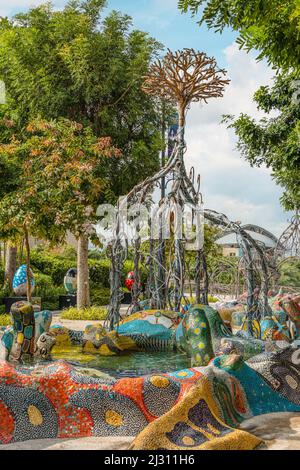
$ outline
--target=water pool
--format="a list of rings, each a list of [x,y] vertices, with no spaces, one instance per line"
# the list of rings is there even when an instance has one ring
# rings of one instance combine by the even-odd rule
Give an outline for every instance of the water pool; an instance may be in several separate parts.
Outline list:
[[[64,360],[78,367],[83,367],[96,370],[117,378],[126,377],[137,377],[148,374],[173,372],[191,367],[191,359],[185,353],[175,352],[130,352],[116,356],[107,357],[82,353],[81,348],[72,347],[69,351],[65,349],[58,354],[52,355],[52,360]]]

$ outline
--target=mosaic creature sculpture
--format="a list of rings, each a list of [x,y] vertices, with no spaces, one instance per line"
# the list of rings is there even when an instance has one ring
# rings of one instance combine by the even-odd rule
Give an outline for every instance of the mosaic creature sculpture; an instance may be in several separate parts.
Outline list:
[[[243,332],[237,335],[233,335],[224,323],[217,311],[210,307],[201,305],[190,308],[181,320],[177,312],[149,310],[136,313],[123,320],[115,331],[111,332],[106,331],[102,325],[87,326],[84,332],[75,331],[56,325],[39,337],[38,350],[43,352],[43,357],[64,352],[75,346],[80,346],[83,352],[98,354],[106,356],[119,354],[125,351],[166,351],[179,350],[187,353],[192,359],[192,365],[202,366],[207,364],[216,355],[234,353],[241,355],[246,359],[254,356],[266,350],[273,351],[289,346],[289,341],[264,341],[250,337]]]
[[[164,351],[176,349],[175,339],[175,332],[181,319],[176,312],[170,311],[149,310],[136,313],[123,320],[115,331],[109,332],[100,325],[87,326],[83,332],[70,330],[55,324],[48,332],[44,333],[40,338],[40,342],[44,343],[48,355],[59,353],[74,346],[81,346],[83,352],[98,354],[106,356],[119,354],[125,351],[135,351],[139,350],[148,351]]]
[[[98,354],[106,356],[119,354],[125,351],[145,350],[143,351],[167,351],[178,350],[186,352],[192,360],[192,365],[201,366],[207,365],[211,359],[217,355],[233,353],[241,355],[246,359],[254,356],[266,350],[273,351],[290,346],[288,341],[264,341],[247,336],[242,332],[237,335],[233,335],[224,323],[217,311],[210,307],[201,305],[192,307],[187,311],[182,320],[178,313],[171,311],[165,311],[149,310],[136,313],[123,320],[115,331],[111,332],[106,331],[101,324],[86,327],[85,331],[75,331],[56,325],[50,328],[51,316],[50,312],[41,312],[34,314],[30,304],[22,302],[14,305],[11,314],[15,318],[13,327],[7,330],[2,339],[2,354],[0,349],[2,359],[22,360],[22,355],[27,352],[27,356],[34,355],[47,358],[52,354],[61,353],[75,346],[81,347],[83,352]],[[21,309],[29,309],[30,313],[20,320]],[[265,319],[266,326],[271,330],[270,320]],[[35,335],[36,325],[40,325]]]
[[[291,321],[295,324],[297,335],[298,336],[300,329],[300,294],[296,294],[294,295],[288,295],[281,298],[278,302],[279,306],[283,309],[288,316]]]
[[[31,303],[25,301],[21,301],[13,304],[11,308],[11,312],[12,326],[5,329],[2,333],[0,340],[0,359],[14,361],[25,362],[34,356],[43,357],[47,357],[48,353],[48,348],[46,351],[43,341],[41,337],[45,332],[49,331],[52,319],[52,315],[50,311],[35,312]]]
[[[277,351],[289,347],[290,343],[286,341],[272,341],[274,340],[265,341],[247,336],[243,336],[243,332],[234,336],[224,323],[217,311],[208,306],[199,305],[189,309],[182,323],[178,328],[176,334],[177,344],[179,344],[180,349],[186,351],[192,358],[192,364],[200,366],[205,365],[216,355],[229,354],[237,354],[241,356],[246,360],[265,351]],[[199,329],[199,325],[205,327],[205,335],[203,330]]]
[[[168,374],[158,374],[135,378],[111,378],[93,377],[62,361],[32,368],[18,368],[7,362],[0,362],[0,440],[2,444],[32,439],[51,438],[73,438],[93,436],[137,436],[132,446],[135,450],[144,449],[191,450],[214,449],[254,449],[261,443],[259,439],[237,428],[242,421],[251,417],[272,412],[300,411],[300,349],[291,348],[275,353],[265,353],[245,363],[240,356],[233,355],[217,357],[206,367],[188,369]]]

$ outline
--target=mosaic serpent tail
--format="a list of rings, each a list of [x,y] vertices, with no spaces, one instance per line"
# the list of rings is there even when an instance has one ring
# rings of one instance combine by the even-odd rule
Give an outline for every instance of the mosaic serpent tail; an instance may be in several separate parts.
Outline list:
[[[216,357],[207,367],[194,368],[167,374],[157,374],[136,378],[118,379],[92,376],[62,361],[32,368],[18,368],[6,362],[0,362],[0,441],[4,443],[43,438],[72,438],[94,436],[137,436],[133,445],[133,449],[195,449],[254,449],[261,441],[254,436],[236,429],[242,421],[251,417],[272,412],[300,411],[300,349],[290,348],[277,353],[266,353],[245,363],[240,356],[233,355]]]

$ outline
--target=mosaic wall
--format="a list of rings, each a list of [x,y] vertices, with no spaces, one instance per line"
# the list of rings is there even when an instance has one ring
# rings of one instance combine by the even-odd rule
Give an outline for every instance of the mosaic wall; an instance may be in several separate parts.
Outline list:
[[[136,378],[116,379],[90,376],[62,361],[32,368],[16,367],[5,361],[0,362],[0,440],[2,444],[30,439],[47,438],[73,438],[87,436],[137,436],[133,445],[133,449],[253,449],[261,442],[256,438],[235,428],[246,418],[271,412],[300,411],[299,375],[300,371],[300,349],[289,348],[277,353],[264,353],[245,363],[240,356],[233,355],[217,357],[206,367],[188,369],[169,374],[159,374]]]
[[[257,438],[238,429],[239,424],[250,417],[272,412],[300,411],[300,348],[297,342],[277,341],[269,334],[266,341],[248,337],[243,328],[234,336],[216,310],[201,305],[192,307],[181,315],[166,311],[143,311],[126,318],[115,332],[107,332],[102,325],[90,326],[83,332],[69,330],[60,326],[51,326],[51,312],[35,312],[26,301],[14,305],[11,312],[13,325],[2,332],[0,352],[0,440],[2,444],[40,438],[70,438],[94,436],[135,436],[132,449],[254,449],[261,443]],[[128,350],[185,351],[191,358],[193,368],[167,374],[157,374],[134,378],[113,378],[93,370],[76,368],[63,361],[49,362],[31,367],[25,365],[30,357],[47,358],[52,351],[66,347],[81,346],[83,351],[104,355],[116,355]],[[277,320],[283,324],[289,316],[297,320],[293,299],[278,299],[274,309]],[[269,322],[266,327],[274,328]]]

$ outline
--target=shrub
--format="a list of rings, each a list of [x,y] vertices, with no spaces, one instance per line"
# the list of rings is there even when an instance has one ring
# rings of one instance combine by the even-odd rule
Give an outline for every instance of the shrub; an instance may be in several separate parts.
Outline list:
[[[108,310],[106,308],[102,307],[92,307],[78,310],[78,309],[73,307],[66,310],[64,310],[61,316],[62,319],[75,320],[101,321],[106,319],[108,314]]]
[[[32,250],[31,259],[32,267],[38,271],[51,277],[52,281],[55,286],[62,286],[64,277],[69,268],[76,267],[76,258],[71,257],[67,259],[64,255],[52,254],[49,252],[43,252],[36,250]],[[109,287],[109,280],[110,262],[107,258],[103,260],[91,259],[89,261],[90,279],[92,284],[93,283],[103,287]],[[127,273],[124,268],[124,280]]]
[[[97,286],[101,286],[107,288],[109,288],[110,284],[109,280],[110,274],[110,261],[108,260],[100,260],[90,259],[89,262],[89,272],[91,284],[96,284]]]
[[[219,301],[218,298],[215,297],[211,295],[209,295],[208,298],[208,302],[211,303],[215,303]],[[196,304],[196,298],[194,297],[189,297],[188,300],[191,305]]]
[[[36,250],[32,250],[31,257],[31,263],[32,267],[44,274],[45,274],[51,277],[52,281],[55,286],[62,286],[64,277],[66,273],[70,268],[74,267],[74,259],[66,259],[57,255],[53,255],[49,253],[41,252]]]
[[[43,250],[40,248],[35,248],[31,253],[31,263],[34,273],[38,272],[51,277],[53,286],[56,287],[63,287],[64,276],[69,269],[76,266],[76,259],[74,256],[74,248],[67,249],[61,254]],[[89,261],[90,282],[91,290],[101,287],[109,288],[110,263],[110,259],[99,259],[99,253],[92,251]],[[127,260],[124,264],[122,272],[122,288],[124,285],[125,279],[129,271],[133,271],[133,261]],[[142,283],[145,285],[147,274],[146,270],[141,266],[141,275]],[[50,282],[49,278],[41,278],[42,284],[50,286],[49,283]],[[106,303],[108,302],[102,302],[102,305]]]
[[[58,310],[59,306],[59,296],[65,294],[65,290],[63,286],[59,287],[55,286],[53,283],[51,276],[44,274],[39,273],[35,273],[36,289],[35,287],[34,296],[41,297],[42,299],[42,308],[48,310]]]
[[[110,301],[110,288],[92,287],[91,290],[91,301],[92,305],[99,306],[101,306],[108,305]]]

